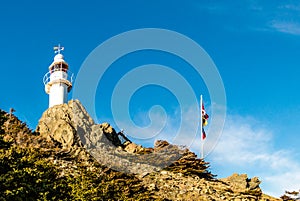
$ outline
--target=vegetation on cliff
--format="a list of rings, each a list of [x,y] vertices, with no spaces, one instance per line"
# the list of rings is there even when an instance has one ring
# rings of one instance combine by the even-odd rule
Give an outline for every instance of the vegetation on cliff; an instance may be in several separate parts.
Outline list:
[[[0,110],[0,200],[221,200],[278,200],[264,195],[259,187],[260,181],[256,178],[248,179],[246,174],[241,175],[235,174],[223,180],[218,180],[209,170],[209,163],[199,158],[192,152],[186,148],[172,145],[165,141],[157,141],[154,148],[145,148],[125,139],[119,140],[120,136],[108,123],[96,125],[79,102],[71,101],[69,103],[53,107],[44,112],[40,120],[36,131],[31,131],[26,125],[13,115]],[[77,117],[77,122],[73,122]]]
[[[102,166],[94,161],[82,161],[61,149],[51,142],[41,138],[27,128],[25,124],[19,121],[14,115],[10,115],[1,110],[0,117],[0,200],[123,200],[130,199],[135,200],[152,198],[136,177],[117,172]]]

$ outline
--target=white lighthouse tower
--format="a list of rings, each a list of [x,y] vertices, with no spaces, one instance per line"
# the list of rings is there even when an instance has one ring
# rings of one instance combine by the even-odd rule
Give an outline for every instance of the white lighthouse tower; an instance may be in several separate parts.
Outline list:
[[[67,62],[64,61],[64,57],[61,53],[61,51],[65,49],[59,45],[58,46],[54,48],[56,55],[54,56],[54,60],[50,66],[49,67],[49,72],[44,75],[43,81],[45,86],[45,90],[48,95],[49,93],[49,108],[55,105],[66,103],[68,99],[67,100],[68,93],[71,90],[72,86],[72,76],[74,75],[69,76],[70,72],[68,72],[68,67],[69,69]]]

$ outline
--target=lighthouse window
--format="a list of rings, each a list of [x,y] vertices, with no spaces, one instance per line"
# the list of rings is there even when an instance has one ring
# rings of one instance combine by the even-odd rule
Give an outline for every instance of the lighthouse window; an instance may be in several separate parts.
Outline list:
[[[54,69],[54,71],[59,71],[60,70],[60,66],[57,64],[55,64]]]
[[[67,70],[68,70],[66,65],[62,64],[56,64],[52,66],[50,70],[51,73],[57,71],[62,71],[67,72]]]

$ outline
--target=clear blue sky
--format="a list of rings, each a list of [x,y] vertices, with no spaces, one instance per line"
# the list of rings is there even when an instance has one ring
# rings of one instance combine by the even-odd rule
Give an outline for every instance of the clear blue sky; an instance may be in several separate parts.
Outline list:
[[[171,30],[183,34],[198,43],[211,57],[219,71],[225,87],[227,102],[227,116],[224,131],[217,147],[207,158],[211,163],[212,171],[222,177],[229,176],[232,172],[247,173],[251,176],[259,176],[263,181],[262,188],[274,195],[282,195],[284,190],[297,190],[300,186],[300,148],[299,143],[300,95],[299,91],[300,83],[300,3],[296,1],[263,1],[249,0],[232,2],[218,1],[128,1],[30,1],[5,1],[0,4],[0,24],[1,36],[0,40],[1,78],[0,108],[8,111],[10,107],[16,108],[16,115],[26,122],[34,129],[42,113],[48,106],[48,96],[44,91],[42,80],[54,55],[52,48],[60,42],[65,47],[64,56],[75,76],[91,51],[106,40],[118,34],[135,29],[148,28],[158,28]],[[204,97],[208,97],[208,93],[201,79],[197,78],[187,64],[173,55],[150,51],[142,51],[133,53],[115,62],[101,82],[105,83],[105,87],[98,89],[96,99],[96,108],[98,121],[112,119],[109,98],[116,83],[126,71],[137,66],[154,63],[171,67],[187,78],[195,91],[203,90]],[[160,104],[175,122],[172,126],[176,128],[176,109],[178,102],[172,93],[166,89],[155,86],[150,86],[136,92],[130,104],[132,118],[142,126],[149,121],[142,115],[153,105]],[[279,181],[286,177],[285,183]],[[211,101],[207,100],[208,109]]]

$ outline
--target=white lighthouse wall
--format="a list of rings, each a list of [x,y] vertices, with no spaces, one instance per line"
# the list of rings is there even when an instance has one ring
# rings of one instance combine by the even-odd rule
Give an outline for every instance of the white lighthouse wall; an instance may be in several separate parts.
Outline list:
[[[51,86],[49,96],[49,107],[51,107],[55,105],[62,104],[67,102],[67,96],[68,94],[67,89],[67,85],[61,82],[66,79],[67,79],[67,73],[63,71],[54,71],[50,76],[50,82],[55,82],[56,80],[56,83]]]
[[[67,79],[67,73],[63,71],[54,71],[50,76],[50,81],[52,81],[62,79]]]
[[[51,107],[55,105],[62,104],[67,102],[67,96],[68,94],[67,89],[67,85],[63,83],[56,83],[58,84],[53,84],[50,89],[49,98],[49,107]]]

